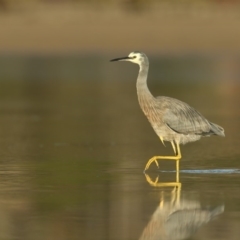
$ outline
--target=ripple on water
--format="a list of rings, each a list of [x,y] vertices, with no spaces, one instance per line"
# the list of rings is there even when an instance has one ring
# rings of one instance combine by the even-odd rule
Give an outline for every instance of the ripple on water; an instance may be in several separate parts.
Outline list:
[[[240,169],[192,169],[188,170],[180,170],[180,173],[195,174],[240,174]],[[174,171],[160,171],[163,172],[176,172]]]

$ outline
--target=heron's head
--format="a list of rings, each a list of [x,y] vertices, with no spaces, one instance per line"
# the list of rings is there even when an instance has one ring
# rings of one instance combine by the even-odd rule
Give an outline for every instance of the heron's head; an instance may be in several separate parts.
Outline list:
[[[149,63],[147,56],[145,54],[141,52],[135,51],[136,52],[131,52],[127,57],[123,57],[110,60],[111,61],[129,61],[134,63],[140,65],[140,66],[144,64],[148,65]]]

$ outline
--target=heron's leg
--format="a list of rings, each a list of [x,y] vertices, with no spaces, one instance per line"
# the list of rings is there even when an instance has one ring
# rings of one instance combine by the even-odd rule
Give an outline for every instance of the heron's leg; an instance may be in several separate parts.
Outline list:
[[[144,171],[146,171],[152,163],[153,162],[155,162],[156,164],[157,160],[165,159],[168,160],[175,160],[176,162],[176,171],[179,171],[179,161],[181,158],[181,153],[179,143],[174,143],[176,144],[176,148],[173,142],[171,142],[171,143],[173,147],[174,153],[175,151],[175,156],[155,156],[150,159],[149,160],[146,165]]]

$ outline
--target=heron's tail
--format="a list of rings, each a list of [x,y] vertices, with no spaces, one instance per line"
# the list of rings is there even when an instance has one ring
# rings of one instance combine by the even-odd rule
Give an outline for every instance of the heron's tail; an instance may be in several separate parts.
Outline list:
[[[214,135],[216,135],[220,136],[225,137],[224,129],[220,126],[214,123],[209,122],[211,126],[211,133],[212,131]]]
[[[218,215],[222,214],[224,211],[224,205],[221,205],[215,208],[211,211],[211,218],[213,218],[217,216]]]

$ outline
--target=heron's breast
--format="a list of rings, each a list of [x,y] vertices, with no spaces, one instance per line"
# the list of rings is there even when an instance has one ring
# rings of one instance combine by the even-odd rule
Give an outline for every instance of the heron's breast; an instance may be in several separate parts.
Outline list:
[[[155,106],[150,102],[146,101],[146,99],[139,99],[139,103],[141,108],[145,115],[151,123],[158,122],[162,119],[161,118],[159,114],[156,110]]]

